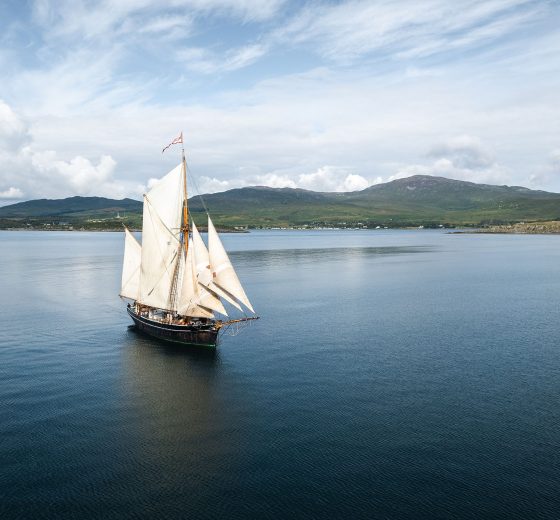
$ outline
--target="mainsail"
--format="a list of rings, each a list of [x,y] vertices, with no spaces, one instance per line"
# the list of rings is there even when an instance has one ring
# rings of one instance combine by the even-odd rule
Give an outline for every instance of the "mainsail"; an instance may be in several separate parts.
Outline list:
[[[182,168],[180,164],[159,181],[148,193],[144,195],[140,287],[138,298],[138,302],[144,305],[158,308],[171,310],[170,294],[176,267],[180,257],[181,249],[180,233],[181,229],[181,213],[183,202],[183,181]]]
[[[129,230],[125,227],[125,244],[120,296],[136,300],[138,297],[140,276],[141,254],[141,246]]]
[[[210,217],[208,217],[208,246],[210,265],[213,277],[213,282],[220,288],[226,291],[247,307],[250,311],[254,313],[254,309],[249,301],[225,250]]]

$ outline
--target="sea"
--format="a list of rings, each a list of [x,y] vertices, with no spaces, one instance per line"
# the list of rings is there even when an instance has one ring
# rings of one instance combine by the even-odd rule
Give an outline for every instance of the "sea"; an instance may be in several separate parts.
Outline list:
[[[0,232],[0,519],[6,519],[272,518],[347,519],[560,519],[560,236],[463,234],[426,230],[282,230],[223,235],[223,241],[260,319],[223,340],[216,350],[198,349],[158,342],[135,331],[119,296],[123,233],[47,232]]]

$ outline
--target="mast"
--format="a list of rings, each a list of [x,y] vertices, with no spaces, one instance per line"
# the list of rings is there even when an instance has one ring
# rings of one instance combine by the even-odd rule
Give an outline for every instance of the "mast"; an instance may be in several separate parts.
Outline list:
[[[187,187],[186,160],[185,155],[183,135],[181,131],[182,158],[183,186],[183,211],[182,234],[182,239],[184,244],[185,254],[187,253],[188,249],[189,224],[188,217]]]
[[[181,230],[181,241],[179,251],[184,248],[185,258],[188,250],[189,236],[188,211],[187,202],[187,185],[186,164],[186,160],[184,147],[183,132],[181,132],[179,141],[182,147],[182,160],[183,192],[182,217]],[[173,274],[172,282],[169,294],[169,306],[171,309],[175,309],[179,295],[179,274],[180,262],[177,262]]]

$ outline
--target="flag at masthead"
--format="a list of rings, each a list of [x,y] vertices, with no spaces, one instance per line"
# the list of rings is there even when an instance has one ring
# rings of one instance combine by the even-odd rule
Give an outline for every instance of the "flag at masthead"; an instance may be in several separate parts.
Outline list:
[[[182,130],[179,135],[177,137],[173,139],[171,143],[170,143],[162,149],[162,154],[170,147],[175,144],[183,144],[183,135]]]

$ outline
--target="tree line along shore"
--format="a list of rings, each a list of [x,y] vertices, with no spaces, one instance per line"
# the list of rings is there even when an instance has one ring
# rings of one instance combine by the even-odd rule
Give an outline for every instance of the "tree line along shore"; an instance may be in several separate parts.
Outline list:
[[[355,226],[348,223],[326,223],[284,227],[272,226],[249,225],[245,226],[220,226],[220,232],[233,233],[246,233],[252,230],[271,230],[278,229],[309,230],[332,229],[348,230],[365,229],[377,230],[398,229],[453,229],[455,233],[511,234],[560,234],[560,220],[550,221],[521,222],[509,224],[473,225],[450,224],[414,225],[408,222],[404,225],[380,226],[359,225]],[[118,232],[123,231],[125,225],[133,232],[141,232],[141,224],[123,221],[89,222],[44,222],[38,221],[24,222],[7,219],[0,219],[0,230],[19,231],[79,231]],[[201,233],[206,231],[205,226],[198,226]]]

